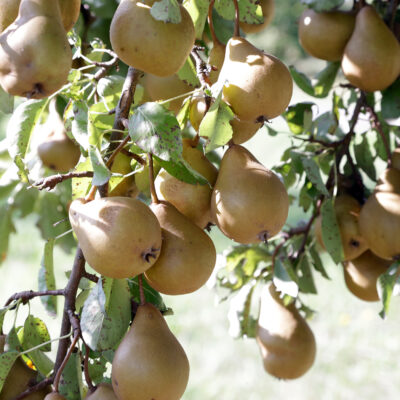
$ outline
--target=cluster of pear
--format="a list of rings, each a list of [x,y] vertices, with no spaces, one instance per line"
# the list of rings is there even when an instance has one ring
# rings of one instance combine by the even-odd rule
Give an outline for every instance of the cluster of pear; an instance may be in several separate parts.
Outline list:
[[[21,96],[36,99],[47,97],[57,91],[66,83],[72,62],[72,52],[65,33],[72,28],[78,18],[80,10],[80,0],[1,0],[0,5],[0,84],[5,91],[14,96]]]
[[[400,73],[400,45],[396,37],[381,18],[373,6],[363,6],[356,14],[335,11],[318,13],[312,10],[305,10],[300,18],[298,34],[301,45],[312,56],[329,61],[341,61],[342,70],[345,76],[351,84],[365,91],[371,92],[384,90],[396,80]]]

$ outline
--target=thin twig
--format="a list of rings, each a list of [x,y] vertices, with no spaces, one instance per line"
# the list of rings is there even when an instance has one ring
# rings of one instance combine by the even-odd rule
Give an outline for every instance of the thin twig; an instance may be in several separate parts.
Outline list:
[[[143,166],[145,166],[147,163],[143,158],[136,154],[131,152],[130,151],[126,149],[122,149],[121,152],[123,154],[129,157],[134,159],[140,164]]]
[[[84,171],[80,172],[71,172],[64,174],[59,174],[50,176],[39,180],[33,183],[29,188],[34,187],[40,190],[46,189],[51,190],[58,184],[66,180],[74,178],[84,178],[93,177],[93,171]]]
[[[234,36],[239,37],[240,37],[240,24],[239,26],[240,19],[238,2],[237,0],[233,0],[235,8],[235,19],[234,32]]]
[[[208,22],[213,43],[214,46],[218,45],[222,46],[223,45],[217,37],[215,33],[213,22],[212,14],[215,1],[216,0],[211,0],[209,5],[208,14]]]
[[[196,72],[202,86],[203,87],[207,86],[212,84],[209,78],[210,69],[208,65],[200,56],[198,52],[198,51],[203,49],[197,46],[194,46],[191,52],[191,54],[195,61],[196,67]]]
[[[149,171],[149,177],[150,189],[152,201],[153,203],[158,204],[159,202],[154,183],[154,172],[153,157],[151,153],[148,153]]]
[[[89,348],[83,339],[82,339],[85,346],[84,368],[84,373],[86,382],[90,392],[94,387],[94,386],[90,376],[89,369]]]
[[[30,290],[16,293],[9,298],[5,304],[5,306],[7,306],[13,301],[18,300],[20,299],[22,304],[25,304],[30,300],[36,297],[49,296],[64,296],[65,294],[64,288],[59,290],[35,291]]]
[[[12,400],[21,400],[33,393],[41,390],[52,384],[53,380],[54,379],[50,377],[43,380],[35,385],[30,387],[26,390],[18,395]]]

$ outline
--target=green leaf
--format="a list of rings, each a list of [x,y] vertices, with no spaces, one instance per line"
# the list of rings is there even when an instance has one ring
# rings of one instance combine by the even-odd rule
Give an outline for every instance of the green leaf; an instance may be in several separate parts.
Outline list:
[[[194,87],[198,87],[200,83],[198,78],[197,75],[196,66],[192,59],[188,57],[185,62],[183,66],[181,68],[177,73],[178,76],[181,80]]]
[[[399,118],[400,114],[400,98],[399,94],[400,90],[400,79],[396,79],[398,80],[388,88],[382,92],[381,107],[381,114],[383,119],[394,119]]]
[[[251,24],[263,23],[263,16],[261,8],[258,4],[257,0],[240,0],[238,3],[239,7],[239,11],[240,21]],[[235,19],[235,13],[234,2],[227,0],[216,0],[214,5],[215,9],[224,19],[231,20]]]
[[[391,299],[396,282],[398,279],[399,262],[396,262],[388,268],[387,272],[379,276],[377,284],[378,293],[382,303],[383,308],[379,314],[381,318],[385,319],[389,309]]]
[[[283,115],[284,119],[285,118],[290,130],[295,134],[299,134],[303,133],[306,129],[310,127],[310,119],[312,122],[312,108],[315,103],[305,102],[303,103],[298,103],[294,105],[288,107],[287,111]]]
[[[91,189],[92,178],[91,177],[87,178],[72,178],[72,199],[83,198],[88,194],[90,187]],[[75,168],[76,172],[80,172],[91,171],[93,170],[92,164],[90,158],[87,158],[86,160],[79,163]]]
[[[17,358],[19,353],[15,351],[11,351],[0,354],[0,393],[2,389],[8,374]]]
[[[3,90],[1,86],[0,87],[0,112],[1,112],[5,114],[10,114],[13,112],[14,108],[14,97],[9,94]]]
[[[23,182],[28,182],[28,172],[24,162],[24,159],[28,151],[31,136],[43,110],[46,106],[48,101],[46,98],[42,100],[29,100],[19,105],[14,112],[7,126],[7,138],[9,145],[9,153],[19,170],[19,176]]]
[[[301,272],[301,276],[299,278],[298,284],[301,291],[305,293],[308,293],[317,294],[317,288],[316,288],[312,272],[310,266],[309,262],[309,258],[304,254],[303,254],[299,263],[297,267]]]
[[[54,273],[54,264],[53,257],[54,243],[54,239],[49,239],[45,244],[43,256],[41,262],[41,267],[39,271],[39,278],[38,287],[40,291],[54,290],[56,289],[56,285]],[[51,315],[55,316],[57,313],[57,300],[56,296],[41,296],[40,298],[42,303],[46,309]]]
[[[100,149],[103,135],[105,130],[111,130],[113,126],[115,116],[109,114],[109,111],[103,102],[100,102],[93,105],[89,108],[88,122],[89,144],[94,146]]]
[[[289,261],[285,260],[283,261],[277,258],[275,259],[273,282],[277,290],[292,297],[297,297],[299,289],[297,282],[297,278],[294,271],[292,266]]]
[[[308,247],[306,253],[310,260],[310,262],[318,272],[320,272],[323,277],[327,279],[331,279],[330,278],[326,271],[324,267],[321,259],[318,252],[316,250],[314,246],[312,247]]]
[[[94,173],[92,181],[92,185],[99,186],[103,185],[108,182],[111,176],[111,171],[108,169],[103,160],[100,151],[95,147],[91,145],[89,147],[89,155]]]
[[[7,204],[0,207],[0,266],[5,259],[6,259],[8,252],[10,234],[16,231],[12,220],[12,207]]]
[[[151,15],[157,20],[162,21],[166,23],[173,23],[177,24],[180,23],[182,19],[179,4],[176,0],[162,0],[160,1],[156,1],[153,5],[150,11]]]
[[[82,372],[81,365],[81,361],[80,357],[78,353],[72,353],[71,356],[66,365],[61,376],[59,387],[59,391],[63,396],[69,400],[80,400],[84,398],[83,391]]]
[[[83,101],[75,101],[70,103],[65,113],[67,119],[71,124],[71,131],[72,135],[82,148],[86,151],[88,151],[89,142],[88,137],[88,112],[89,112],[87,104]]]
[[[23,330],[19,331],[22,332],[20,339],[24,351],[28,350],[45,342],[50,341],[50,336],[47,328],[44,322],[40,319],[31,315],[29,315],[25,321]],[[47,352],[51,351],[51,345],[50,343],[45,346],[40,348],[42,351]]]
[[[301,0],[301,3],[314,10],[318,12],[326,11],[330,11],[339,7],[344,3],[344,0]]]
[[[108,109],[110,110],[116,107],[119,101],[125,79],[121,76],[117,75],[111,75],[100,79],[97,86],[97,90],[99,95],[102,99]]]
[[[316,188],[320,193],[326,196],[329,196],[329,193],[325,185],[322,180],[319,167],[312,157],[302,156],[301,155],[301,160],[308,179],[309,179]]]
[[[147,283],[146,279],[142,279],[144,294],[147,302],[149,302],[156,306],[161,312],[165,312],[168,309],[164,302],[162,297],[159,292],[154,289]],[[128,281],[130,292],[134,301],[139,304],[140,302],[140,296],[138,278],[136,275],[136,277],[127,279]]]
[[[201,39],[203,32],[208,13],[209,0],[184,0],[183,5],[189,13],[193,21],[195,29],[196,39]]]
[[[343,251],[342,243],[338,224],[334,207],[333,199],[327,197],[323,202],[321,209],[322,223],[322,236],[325,247],[335,263],[342,261],[344,256]]]
[[[367,134],[358,135],[357,140],[354,144],[354,152],[357,164],[357,167],[364,171],[368,176],[368,177],[374,181],[376,181],[376,172],[374,164],[374,158],[371,152],[372,145],[369,140]]]

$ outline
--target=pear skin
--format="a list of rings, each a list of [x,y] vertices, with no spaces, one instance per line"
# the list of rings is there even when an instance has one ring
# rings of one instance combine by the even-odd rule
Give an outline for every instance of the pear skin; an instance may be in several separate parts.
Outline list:
[[[342,63],[342,69],[345,76],[351,84],[367,92],[371,92],[384,90],[394,82],[398,76],[400,71],[400,44],[394,35],[377,13],[373,7],[369,6],[365,6],[357,13],[355,27],[352,35],[345,48]]]
[[[386,272],[391,264],[391,261],[385,260],[376,256],[375,254],[368,250],[355,259],[344,263],[344,277],[346,285],[350,292],[360,299],[366,301],[378,301],[379,297],[377,289],[377,281],[380,275]]]
[[[89,392],[85,398],[87,400],[118,400],[114,392],[112,385],[107,383],[100,383],[95,389],[93,392]]]
[[[257,329],[256,337],[261,353],[265,370],[270,374],[281,379],[296,379],[303,375],[310,369],[314,362],[316,353],[316,344],[314,334],[307,323],[296,308],[293,303],[286,307],[272,284],[268,290],[264,290],[262,294],[260,312]]]
[[[153,203],[150,207],[157,217],[162,229],[163,242],[160,256],[154,265],[144,273],[148,282],[153,288],[162,293],[170,295],[177,295],[190,293],[195,291],[205,284],[211,275],[215,265],[216,259],[216,251],[213,242],[205,232],[189,220],[174,207],[166,202],[161,202],[157,204]]]
[[[223,98],[232,108],[237,117],[241,120],[260,122],[274,118],[283,113],[291,100],[293,84],[289,69],[277,58],[263,52],[252,45],[246,39],[234,36],[227,43],[224,63],[220,73],[218,81],[224,84],[223,91]]]
[[[184,350],[169,328],[161,313],[150,303],[139,306],[131,327],[116,350],[112,365],[112,383],[114,391],[119,400],[149,400],[153,399],[178,400],[182,397],[187,385],[189,376],[189,363]]]
[[[66,400],[66,399],[63,395],[58,392],[52,392],[48,394],[47,394],[44,400]]]
[[[212,195],[211,210],[212,217],[222,232],[228,237],[242,244],[247,244],[265,241],[274,236],[281,230],[288,216],[289,200],[285,187],[278,177],[270,170],[266,168],[246,149],[239,145],[232,145],[226,152],[222,159],[218,176]]]
[[[225,56],[226,46],[219,42],[214,42],[214,44],[211,50],[210,51],[208,60],[208,64],[213,67],[209,75],[209,79],[212,84],[214,84],[218,79],[224,60]]]
[[[301,45],[306,52],[312,56],[321,59],[329,61],[337,61],[341,60],[345,47],[353,32],[355,23],[355,16],[349,13],[337,12],[323,12],[319,13],[307,8],[302,14],[300,18],[298,32],[299,40]]]
[[[69,215],[70,222],[86,260],[91,267],[101,274],[108,277],[118,279],[133,277],[143,272],[152,266],[160,254],[161,244],[161,230],[159,222],[148,206],[136,199],[125,197],[108,197],[94,200],[85,204],[81,199],[75,200],[70,204]]]
[[[0,0],[0,33],[2,32],[10,25],[14,22],[18,15],[20,0]]]
[[[173,75],[182,67],[190,53],[195,41],[195,31],[191,17],[184,7],[180,5],[182,19],[180,23],[166,23],[155,19],[150,13],[154,1],[122,0],[113,17],[110,28],[110,38],[113,49],[121,60],[134,68],[162,77]]]
[[[109,183],[111,189],[108,194],[109,197],[116,197],[121,196],[136,197],[138,193],[138,190],[135,184],[135,180],[134,175],[130,175],[121,179],[116,177],[115,178],[111,177]],[[131,163],[131,158],[123,153],[118,153],[114,160],[111,168],[111,172],[126,175],[132,172]]]
[[[192,146],[192,139],[183,139],[183,157],[190,165],[194,169],[207,179],[210,184],[190,184],[179,180],[171,175],[166,170],[161,170],[158,174],[155,183],[156,190],[159,195],[160,199],[168,201],[178,209],[185,216],[202,229],[206,227],[211,220],[211,211],[210,204],[212,192],[212,187],[216,182],[218,171],[214,165],[206,158],[202,151]]]
[[[20,10],[17,19],[0,36],[0,84],[6,92],[14,96],[21,96],[36,99],[47,97],[61,88],[67,81],[68,74],[71,68],[72,60],[72,53],[62,24],[59,3],[53,0],[21,0]]]
[[[392,167],[395,169],[400,170],[400,148],[396,148],[392,153]]]
[[[141,171],[138,172],[134,175],[135,179],[135,184],[139,192],[143,194],[148,197],[152,196],[151,195],[150,190],[150,181],[149,168],[148,164],[146,164]],[[153,174],[155,178],[156,178],[161,168],[159,164],[154,160],[153,161]]]
[[[261,7],[264,20],[262,24],[251,24],[240,22],[240,27],[246,34],[255,33],[259,32],[266,28],[271,22],[274,16],[275,12],[275,0],[260,0],[259,3]]]

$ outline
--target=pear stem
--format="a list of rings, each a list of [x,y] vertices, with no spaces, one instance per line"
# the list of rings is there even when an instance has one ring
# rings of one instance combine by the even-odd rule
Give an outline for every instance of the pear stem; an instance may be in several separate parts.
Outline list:
[[[140,305],[144,305],[146,302],[146,300],[143,287],[143,274],[139,274],[138,277],[139,290],[140,300]]]
[[[84,368],[84,371],[85,379],[89,389],[89,391],[92,391],[94,387],[94,386],[89,373],[89,348],[84,340],[82,339],[83,342],[85,346]]]
[[[151,153],[148,153],[149,171],[149,178],[150,188],[152,203],[158,204],[159,202],[154,183],[154,172],[153,157]]]
[[[210,32],[212,37],[213,45],[218,45],[222,46],[223,45],[219,39],[217,37],[215,33],[213,22],[212,13],[215,1],[216,0],[211,0],[210,3],[208,11],[208,23],[210,28]]]
[[[240,37],[240,30],[239,21],[240,23],[239,17],[240,19],[239,10],[238,2],[237,0],[233,0],[235,8],[235,21],[234,32],[234,36],[239,37]]]

